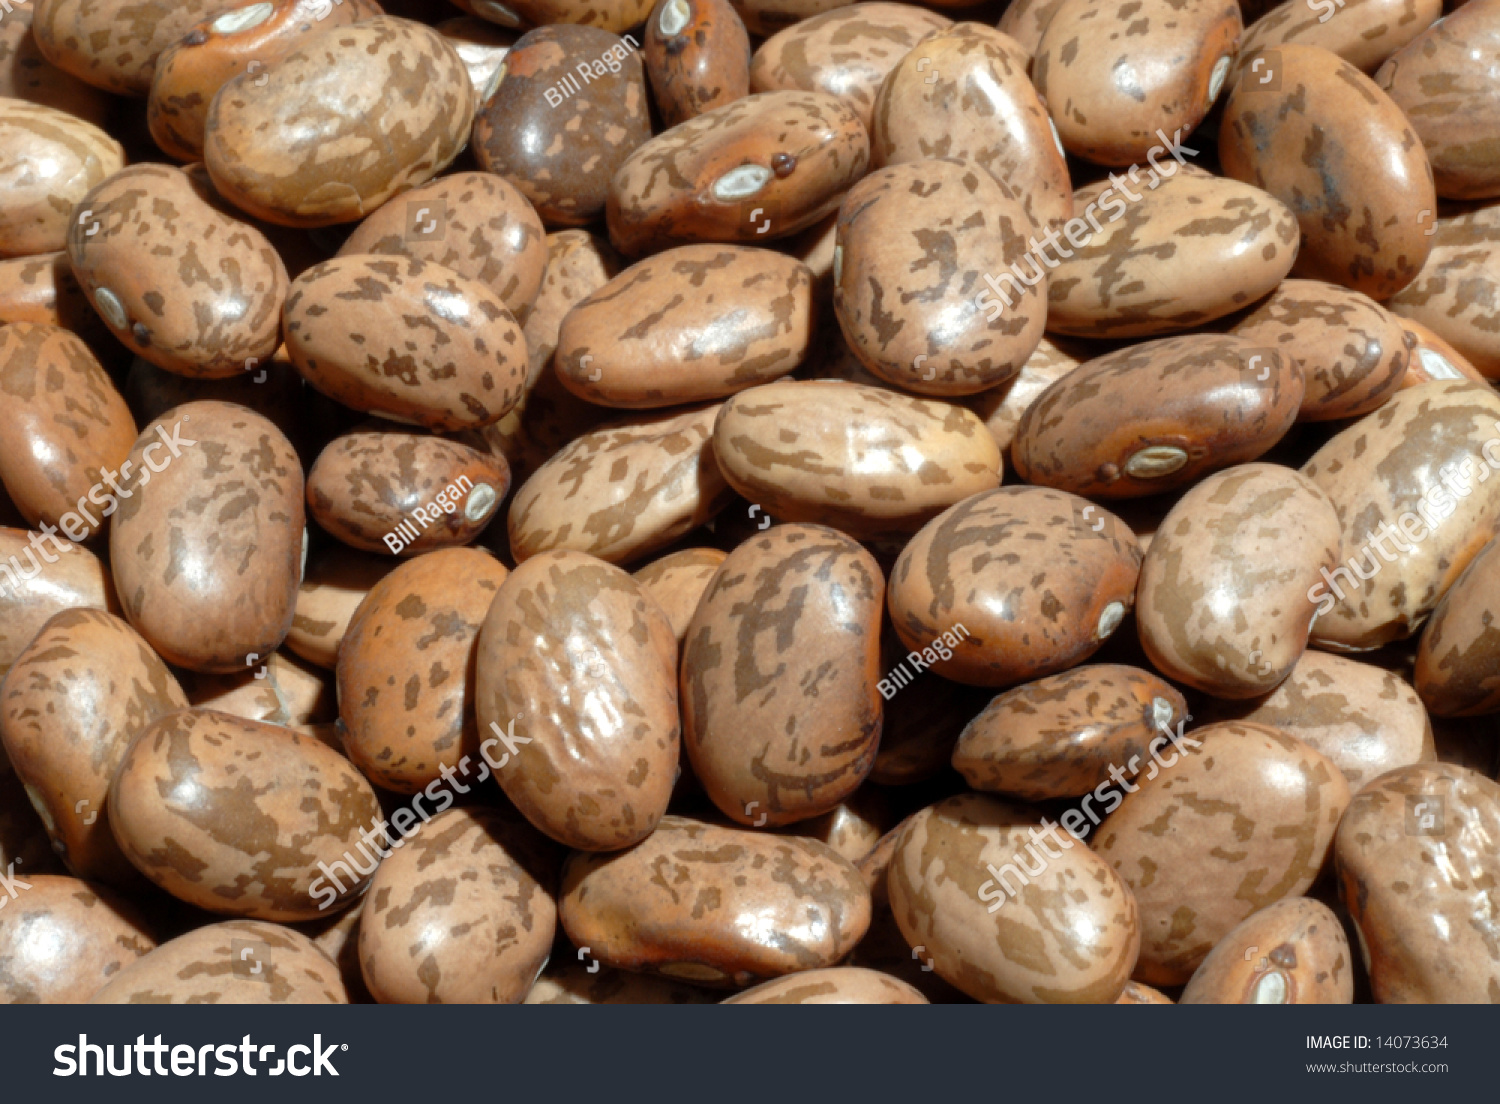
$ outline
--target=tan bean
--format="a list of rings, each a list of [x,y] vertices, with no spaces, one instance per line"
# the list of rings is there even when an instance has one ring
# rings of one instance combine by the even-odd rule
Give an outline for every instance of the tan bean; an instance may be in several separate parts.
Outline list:
[[[1305,385],[1300,366],[1276,348],[1229,335],[1202,334],[1137,343],[1091,360],[1054,382],[1026,409],[1017,426],[1011,452],[1018,473],[1027,480],[1074,493],[1112,499],[1154,494],[1191,484],[1210,471],[1256,459],[1273,447],[1289,431],[1303,403]]]
[[[470,543],[488,525],[509,488],[511,478],[504,457],[388,423],[373,423],[337,438],[324,449],[307,475],[307,511],[329,533],[357,549],[404,555]]]
[[[359,959],[371,992],[380,1003],[518,1004],[524,999],[548,957],[556,928],[556,906],[551,889],[528,868],[526,849],[510,838],[502,817],[488,810],[452,809],[419,826],[379,867],[371,883],[359,933]]]
[[[145,96],[150,89],[157,59],[161,51],[190,31],[194,25],[224,7],[224,0],[146,0],[132,8],[128,18],[117,7],[84,0],[34,0],[35,16],[33,30],[39,48],[53,65],[88,83],[117,95]]]
[[[96,506],[107,505],[103,474],[116,472],[136,439],[136,426],[121,394],[84,342],[72,332],[48,325],[22,323],[0,327],[0,394],[8,398],[9,417],[6,446],[0,453],[0,476],[7,493],[29,522],[57,524],[66,517],[71,519],[62,532],[69,540],[82,541],[98,533],[104,522],[89,513],[89,495]]]
[[[1483,206],[1476,210],[1436,219],[1430,214],[1421,220],[1431,251],[1417,276],[1389,300],[1389,309],[1407,320],[1429,328],[1458,352],[1459,360],[1449,359],[1462,370],[1464,359],[1487,378],[1500,378],[1500,344],[1495,331],[1500,319],[1500,308],[1493,289],[1500,281],[1500,210]]]
[[[1015,39],[1029,58],[1033,57],[1047,27],[1065,0],[1014,0],[1005,9],[1000,18],[998,29]]]
[[[183,375],[216,378],[240,374],[251,364],[271,360],[281,342],[281,314],[289,286],[286,267],[269,241],[254,227],[225,215],[203,176],[162,165],[136,165],[115,174],[80,198],[78,215],[68,229],[67,248],[73,271],[111,332],[134,353],[165,369]],[[142,242],[150,241],[150,263],[142,263]]]
[[[0,960],[7,964],[0,974],[0,1000],[7,1004],[77,1004],[86,1002],[117,972],[154,949],[156,944],[133,905],[109,892],[74,878],[43,875],[32,877],[23,893],[7,902],[9,907],[0,917]]]
[[[1336,827],[1350,797],[1350,788],[1335,763],[1279,731],[1262,725],[1223,723],[1194,730],[1186,735],[1168,763],[1156,764],[1124,797],[1110,792],[1112,814],[1100,829],[1093,847],[1130,886],[1140,907],[1142,938],[1136,976],[1155,986],[1185,983],[1214,947],[1243,919],[1280,899],[1301,895],[1311,886],[1329,855]],[[1096,818],[1085,800],[1083,814]]]
[[[521,486],[513,497],[508,521],[511,550],[518,560],[555,548],[568,548],[588,553],[612,563],[628,563],[662,547],[716,515],[731,495],[715,459],[711,436],[719,406],[640,418],[616,427],[587,432],[556,453]]]
[[[476,692],[475,670],[479,633],[487,612],[508,572],[489,554],[479,549],[455,548],[417,556],[372,585],[349,622],[338,650],[337,682],[345,749],[353,762],[383,789],[416,794],[466,762],[481,771],[479,735],[473,712]]]
[[[737,492],[781,520],[825,524],[857,537],[916,531],[944,509],[1000,483],[1001,458],[997,447],[976,416],[964,408],[843,381],[781,381],[742,392],[724,405],[714,425],[714,451],[725,478]]]
[[[112,339],[104,322],[95,310],[73,272],[65,251],[19,258],[0,260],[0,323],[29,322],[63,327],[83,337],[97,353],[109,349]]]
[[[353,408],[437,430],[477,428],[497,421],[519,401],[526,371],[525,341],[519,326],[502,301],[487,286],[440,265],[410,257],[351,254],[312,267],[292,282],[284,309],[287,352],[307,381],[330,398]]]
[[[1500,997],[1500,953],[1481,919],[1497,910],[1497,860],[1493,842],[1500,830],[1500,785],[1469,769],[1445,764],[1417,764],[1385,774],[1358,792],[1339,826],[1336,853],[1341,892],[1356,926],[1375,1001],[1392,1004],[1492,1003]]]
[[[712,548],[689,548],[668,554],[636,570],[634,576],[667,615],[679,644],[683,640],[698,604],[718,568],[726,557],[726,552]]]
[[[1365,73],[1372,73],[1389,57],[1417,38],[1442,15],[1442,0],[1330,0],[1316,0],[1312,3],[1280,3],[1247,28],[1238,49],[1241,65],[1261,50],[1292,43],[1324,47]],[[1232,71],[1231,80],[1240,74]]]
[[[965,726],[952,755],[952,764],[974,789],[1001,792],[1029,801],[1083,795],[1111,778],[1110,768],[1123,765],[1127,773],[1135,773],[1152,737],[1162,730],[1170,732],[1187,716],[1187,704],[1177,689],[1149,672],[1121,664],[1083,665],[1067,672],[1031,682],[998,696]]]
[[[1423,703],[1412,686],[1396,674],[1359,661],[1310,649],[1303,654],[1287,677],[1270,695],[1250,701],[1214,703],[1209,711],[1216,720],[1223,716],[1276,728],[1328,757],[1341,769],[1354,791],[1390,770],[1437,758],[1432,726]]]
[[[1223,87],[1243,28],[1240,9],[1236,0],[1147,0],[1125,5],[1100,5],[1091,0],[1066,0],[1053,15],[1036,48],[1032,74],[1038,91],[1052,111],[1062,146],[1075,154],[1106,165],[1125,166],[1145,160],[1150,149],[1169,138],[1178,142],[1199,126]]]
[[[1433,0],[1412,5],[1395,24],[1402,37],[1397,41],[1382,35],[1382,43],[1394,46],[1374,76],[1375,82],[1406,115],[1430,158],[1437,194],[1452,199],[1488,198],[1500,194],[1500,179],[1491,152],[1500,136],[1500,118],[1493,94],[1497,49],[1500,45],[1500,11],[1494,3],[1474,3],[1438,21],[1443,6]],[[1390,0],[1384,0],[1380,8],[1394,7]]]
[[[1099,856],[1065,835],[1052,834],[1061,849],[1055,853],[1043,843],[1050,858],[1031,882],[1024,878],[1008,900],[1002,890],[1029,845],[1035,849],[1039,817],[985,795],[964,794],[923,810],[908,822],[896,844],[889,877],[890,904],[901,931],[923,962],[970,996],[987,1003],[1113,1003],[1133,971],[1141,944],[1141,918],[1130,890]]]
[[[618,169],[611,184],[606,212],[611,240],[623,253],[634,255],[665,246],[699,241],[759,243],[793,234],[817,222],[838,206],[844,192],[862,175],[869,161],[869,139],[856,114],[837,99],[823,92],[776,91],[752,95],[706,112],[640,145]]]
[[[1078,189],[1073,208],[1081,213],[1065,227],[1072,249],[1053,236],[1054,259],[1044,243],[1006,273],[996,274],[995,295],[1006,304],[1026,293],[1049,267],[1048,331],[1086,337],[1148,336],[1195,328],[1255,302],[1277,286],[1298,258],[1299,240],[1296,216],[1286,203],[1260,189],[1161,157],[1152,161],[1143,180],[1136,170]]]
[[[1436,714],[1443,716],[1482,715],[1500,709],[1500,664],[1497,660],[1495,617],[1500,601],[1500,543],[1492,539],[1475,557],[1435,608],[1422,634],[1416,657],[1415,684],[1423,702]]]
[[[124,166],[124,152],[120,144],[96,126],[56,108],[14,99],[0,99],[0,257],[28,256],[62,249],[67,239],[73,208],[93,188]]]
[[[800,21],[773,34],[755,52],[749,71],[749,90],[756,92],[796,89],[825,92],[841,98],[870,130],[876,96],[886,75],[901,62],[906,53],[931,32],[952,26],[950,19],[912,5],[874,1],[836,9]]]
[[[331,544],[310,557],[298,593],[293,624],[285,640],[287,648],[299,656],[328,670],[335,669],[339,647],[356,610],[373,585],[398,566],[396,561],[359,552],[340,544]]]
[[[346,27],[328,26],[301,37],[293,50],[252,75],[248,70],[224,84],[210,106],[205,132],[204,159],[216,187],[231,202],[253,216],[288,226],[322,226],[360,219],[403,190],[425,183],[452,162],[467,141],[475,97],[466,69],[452,46],[436,30],[406,20],[380,16]]]
[[[1308,595],[1320,605],[1312,640],[1318,646],[1337,651],[1361,651],[1413,635],[1490,536],[1500,515],[1500,480],[1488,481],[1500,456],[1500,399],[1488,385],[1465,381],[1424,384],[1401,392],[1380,409],[1331,438],[1301,469],[1334,502],[1343,530],[1343,560]]]
[[[183,900],[209,911],[270,920],[304,920],[316,917],[335,895],[325,883],[322,867],[363,852],[362,834],[381,821],[379,804],[370,785],[347,760],[318,742],[281,728],[206,710],[190,709],[165,715],[142,728],[122,760],[108,792],[112,828],[124,854],[157,885]]]
[[[54,552],[47,549],[43,533],[0,527],[0,675],[4,675],[50,617],[65,609],[88,608],[117,613],[121,612],[109,568],[89,549],[52,539]]]
[[[1161,525],[1142,564],[1136,603],[1141,644],[1158,671],[1221,698],[1244,699],[1269,692],[1286,678],[1306,648],[1316,606],[1313,589],[1338,562],[1341,546],[1340,520],[1328,495],[1306,476],[1277,464],[1243,464],[1203,480],[1178,501]]]
[[[571,941],[604,964],[717,986],[743,985],[796,972],[833,966],[862,938],[870,922],[870,896],[857,870],[833,850],[816,841],[719,827],[669,815],[641,845],[617,855],[574,854],[565,866],[558,918]]]
[[[109,799],[110,784],[137,733],[162,716],[186,707],[189,701],[172,673],[141,637],[120,618],[96,609],[69,609],[54,615],[18,657],[0,690],[0,741],[33,806],[42,818],[55,849],[76,876],[125,888],[138,888],[138,877],[110,832],[117,814]]]
[[[337,967],[304,935],[278,924],[249,920],[238,920],[199,927],[165,944],[118,972],[89,1002],[99,1004],[348,1004],[348,997]]]
[[[1253,914],[1228,933],[1203,961],[1184,990],[1180,1004],[1351,1004],[1354,988],[1350,947],[1337,917],[1327,906],[1306,897],[1283,899]]]
[[[741,544],[722,564],[699,604],[684,641],[681,675],[684,742],[694,772],[719,810],[736,823],[759,826],[788,824],[826,813],[856,790],[872,765],[881,729],[881,706],[877,694],[880,620],[884,578],[873,557],[848,537],[820,526],[783,525]]]
[[[147,119],[152,136],[162,150],[177,161],[202,161],[206,123],[213,97],[224,84],[241,73],[249,72],[258,86],[266,83],[259,78],[267,66],[297,47],[300,38],[314,30],[340,26],[381,14],[379,5],[370,0],[260,0],[256,3],[220,4],[224,10],[214,13],[165,48],[158,56],[150,82]]]
[[[577,303],[562,320],[557,337],[555,366],[562,384],[580,398],[611,407],[656,408],[721,398],[790,373],[806,357],[812,334],[812,276],[797,260],[765,250],[741,246],[697,245],[671,249],[633,265]]]
[[[1248,62],[1227,101],[1219,134],[1219,158],[1227,176],[1256,184],[1295,210],[1304,243],[1295,267],[1298,275],[1335,282],[1382,301],[1413,281],[1428,255],[1433,240],[1424,234],[1420,212],[1437,209],[1432,173],[1421,143],[1397,105],[1362,72],[1321,46],[1290,43],[1260,52]]]
[[[306,540],[301,464],[289,442],[268,420],[230,403],[197,402],[178,407],[145,427],[130,454],[121,501],[110,531],[110,551],[115,583],[127,616],[133,625],[169,663],[205,672],[241,671],[277,648],[291,627]]]
[[[680,743],[675,637],[665,614],[640,584],[622,570],[583,553],[561,550],[541,553],[524,561],[497,591],[480,633],[476,663],[475,704],[486,747],[503,745],[495,771],[498,782],[519,811],[540,831],[574,849],[612,852],[636,844],[650,834],[665,813],[677,775]]]
[[[1118,518],[1076,496],[1044,488],[1004,487],[968,498],[932,520],[905,546],[890,576],[889,605],[892,622],[904,645],[921,653],[924,664],[945,677],[976,685],[999,686],[1040,678],[1083,662],[1116,630],[1133,604],[1142,551]]]
[[[942,396],[971,394],[1006,381],[1019,371],[1040,340],[1045,320],[1045,281],[1009,311],[992,299],[987,308],[980,302],[986,276],[1019,261],[1028,251],[1027,238],[1035,229],[1015,195],[972,162],[944,159],[900,164],[873,172],[851,189],[840,210],[834,265],[834,308],[851,348],[874,374],[909,391]]]
[[[870,125],[873,164],[877,167],[936,157],[962,158],[978,164],[1013,193],[1037,228],[1061,227],[1075,211],[1068,168],[1045,103],[1027,77],[1029,60],[1024,49],[1007,35],[982,24],[966,22],[933,31],[914,46],[885,77],[877,96]]]
[[[1300,370],[1306,385],[1298,418],[1303,421],[1327,421],[1363,415],[1381,406],[1401,387],[1410,359],[1409,345],[1399,319],[1363,294],[1321,281],[1285,280],[1272,295],[1232,328],[1231,332],[1254,345],[1277,349]]]
[[[547,248],[541,220],[522,193],[508,181],[486,172],[455,173],[404,193],[399,201],[383,205],[362,222],[339,249],[339,255],[366,254],[408,256],[438,264],[489,287],[516,319],[523,319],[537,296],[547,264]]]

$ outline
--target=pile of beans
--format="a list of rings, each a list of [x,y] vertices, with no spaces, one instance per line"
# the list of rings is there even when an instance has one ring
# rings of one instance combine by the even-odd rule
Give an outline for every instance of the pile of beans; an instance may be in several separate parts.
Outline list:
[[[1500,1001],[1500,681],[1500,268],[1500,0],[1287,0],[1012,0],[1008,7],[807,0],[31,0],[0,17],[0,1002],[1332,1003]]]

